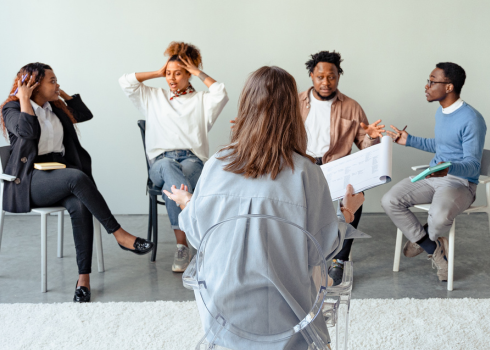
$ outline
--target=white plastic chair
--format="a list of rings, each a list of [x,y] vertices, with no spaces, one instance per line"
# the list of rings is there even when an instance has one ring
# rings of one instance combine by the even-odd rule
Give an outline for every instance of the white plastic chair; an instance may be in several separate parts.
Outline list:
[[[64,225],[64,215],[65,207],[58,207],[31,208],[31,212],[37,213],[41,215],[41,292],[47,292],[47,219],[48,215],[58,214],[58,228],[57,251],[57,256],[62,259],[63,255]],[[13,181],[17,178],[11,175],[3,174],[3,170],[7,163],[10,156],[10,146],[0,147],[0,202],[0,249],[1,245],[5,219],[5,212],[3,209],[3,197],[4,181]],[[98,271],[104,273],[103,245],[102,247],[101,228],[100,224],[94,216],[94,239],[97,253]]]
[[[480,206],[471,206],[461,214],[480,213],[487,213],[489,222],[489,229],[490,227],[490,154],[490,150],[483,150],[481,165],[479,184],[484,184],[486,191],[486,205]],[[456,220],[455,218],[449,233],[449,250],[447,258],[448,260],[448,273],[447,290],[452,292],[453,288],[454,266],[455,232]],[[393,269],[394,273],[399,271],[400,259],[402,247],[403,234],[401,230],[397,228],[397,234]],[[426,211],[429,211],[431,204],[420,204],[413,207]],[[416,166],[412,167],[412,170],[417,171],[428,169],[429,165],[423,165],[421,166]]]
[[[353,263],[350,261],[345,261],[344,266],[342,282],[336,286],[327,286],[326,300],[323,305],[322,309],[322,313],[326,321],[327,327],[335,327],[336,335],[336,343],[335,350],[340,350],[339,343],[340,340],[339,335],[338,317],[340,312],[340,306],[345,305],[345,321],[344,344],[344,350],[348,350],[348,340],[350,307],[351,295],[353,284]]]
[[[204,337],[200,340],[195,349],[221,349],[224,345],[235,350],[240,338],[261,348],[273,349],[300,333],[307,344],[309,350],[318,350],[329,349],[330,338],[326,339],[319,334],[315,320],[322,310],[327,290],[327,266],[320,245],[311,234],[296,224],[273,216],[248,214],[229,218],[213,226],[204,234],[197,252],[183,275],[183,283],[186,288],[195,290],[198,303],[202,302],[203,306],[200,311],[207,313],[210,324]],[[303,278],[288,270],[283,262],[297,257],[287,255],[280,245],[294,244],[307,252],[308,259],[321,267],[322,282],[311,308],[306,311],[290,293],[278,288],[286,278]],[[232,242],[244,242],[235,247],[226,245],[225,253],[233,258],[226,264],[219,264],[219,258],[224,254],[223,247],[232,235]],[[276,320],[274,313],[266,312],[275,306],[291,311],[290,316]],[[237,274],[217,286],[211,276],[230,276],[229,273]],[[254,241],[265,242],[263,248],[255,254],[254,245],[248,243]],[[254,300],[254,308],[244,308],[250,300]],[[298,269],[307,272],[309,266],[299,266]],[[240,290],[234,283],[240,280]],[[274,277],[281,274],[281,278]],[[257,306],[268,305],[262,308]]]

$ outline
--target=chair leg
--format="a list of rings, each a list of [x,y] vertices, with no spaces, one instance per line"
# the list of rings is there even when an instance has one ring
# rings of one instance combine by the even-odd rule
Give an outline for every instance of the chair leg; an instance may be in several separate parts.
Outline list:
[[[448,263],[448,283],[447,287],[448,291],[452,291],[453,289],[454,267],[454,261],[455,239],[455,232],[456,220],[454,220],[449,233],[449,242]]]
[[[149,204],[148,221],[148,229],[147,240],[150,241],[151,241],[152,231],[152,197],[153,196],[149,195]]]
[[[349,328],[349,324],[350,306],[350,299],[349,301],[346,305],[346,315],[345,313],[346,321],[345,327],[344,344],[344,350],[348,350],[348,341],[349,335],[348,337]]]
[[[99,273],[101,273],[105,271],[104,266],[103,247],[102,243],[101,230],[101,225],[99,221],[94,217],[93,219],[94,225],[94,237],[97,255],[98,269]]]
[[[47,214],[42,213],[41,216],[41,292],[43,293],[47,292]]]
[[[156,258],[157,249],[158,243],[158,208],[157,197],[158,196],[155,195],[151,196],[152,205],[151,203],[152,209],[151,214],[152,218],[153,234],[153,244],[154,242],[153,250],[151,256],[151,262],[155,262]]]
[[[395,251],[394,262],[393,266],[393,270],[394,272],[398,272],[399,271],[400,259],[402,246],[403,234],[401,230],[399,229],[397,229],[397,233]]]
[[[58,211],[58,241],[57,254],[58,258],[63,258],[63,252],[64,232],[64,211],[60,211],[59,213]]]
[[[490,212],[487,212],[488,219],[489,223],[489,231],[490,229]],[[490,204],[490,203],[488,204],[489,206]],[[1,232],[0,234],[1,236]],[[2,227],[3,229],[3,226]]]
[[[1,245],[3,232],[4,224],[5,215],[5,211],[1,210],[0,217],[0,251],[1,249]]]

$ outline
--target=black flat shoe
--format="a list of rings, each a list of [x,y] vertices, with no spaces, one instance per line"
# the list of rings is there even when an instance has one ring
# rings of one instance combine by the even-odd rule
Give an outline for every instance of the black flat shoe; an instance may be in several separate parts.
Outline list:
[[[74,302],[83,303],[90,302],[91,297],[91,293],[89,289],[88,288],[83,286],[77,287],[78,283],[78,281],[77,280],[76,287],[76,288],[73,300]]]
[[[138,255],[143,255],[149,253],[152,249],[153,247],[153,243],[147,240],[137,237],[133,245],[134,249],[129,249],[119,244],[120,248],[124,250],[132,252]]]

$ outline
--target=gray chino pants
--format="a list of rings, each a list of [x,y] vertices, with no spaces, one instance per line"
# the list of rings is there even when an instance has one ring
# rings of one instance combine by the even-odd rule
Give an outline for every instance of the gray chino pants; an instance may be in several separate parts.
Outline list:
[[[435,241],[439,237],[448,233],[456,216],[468,209],[475,199],[477,184],[469,182],[464,179],[450,175],[444,177],[430,178],[411,183],[410,178],[404,179],[390,189],[383,197],[381,203],[384,210],[394,223],[411,242],[416,242],[423,238],[426,233],[422,225],[408,208],[418,204],[426,204],[431,203],[428,219],[429,233],[430,240]]]

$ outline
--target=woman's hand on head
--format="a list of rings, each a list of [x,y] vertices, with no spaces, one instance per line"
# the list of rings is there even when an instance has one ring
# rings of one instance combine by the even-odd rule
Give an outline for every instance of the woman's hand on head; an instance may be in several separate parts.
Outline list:
[[[363,203],[365,199],[363,193],[361,192],[357,194],[354,194],[354,189],[353,187],[350,183],[347,187],[346,193],[344,197],[342,202],[344,207],[350,210],[354,213],[358,210]]]
[[[188,187],[182,184],[178,190],[174,184],[171,188],[171,192],[164,190],[163,191],[167,197],[168,197],[175,202],[180,206],[185,206],[187,202],[191,199],[192,195],[188,191]]]
[[[39,84],[38,82],[34,82],[34,77],[32,74],[29,78],[28,76],[22,83],[22,80],[18,80],[18,90],[16,96],[20,100],[27,99],[28,101],[31,97],[34,90]]]
[[[63,100],[67,101],[73,99],[73,97],[67,94],[62,90],[60,88],[59,92],[60,90],[60,96]]]
[[[166,72],[168,63],[170,59],[171,58],[168,58],[164,66],[157,71],[158,75],[161,77],[166,77]]]
[[[182,68],[186,70],[191,74],[195,76],[198,76],[201,72],[192,62],[190,59],[179,56],[179,60],[183,63],[181,64],[179,63],[178,65]]]

